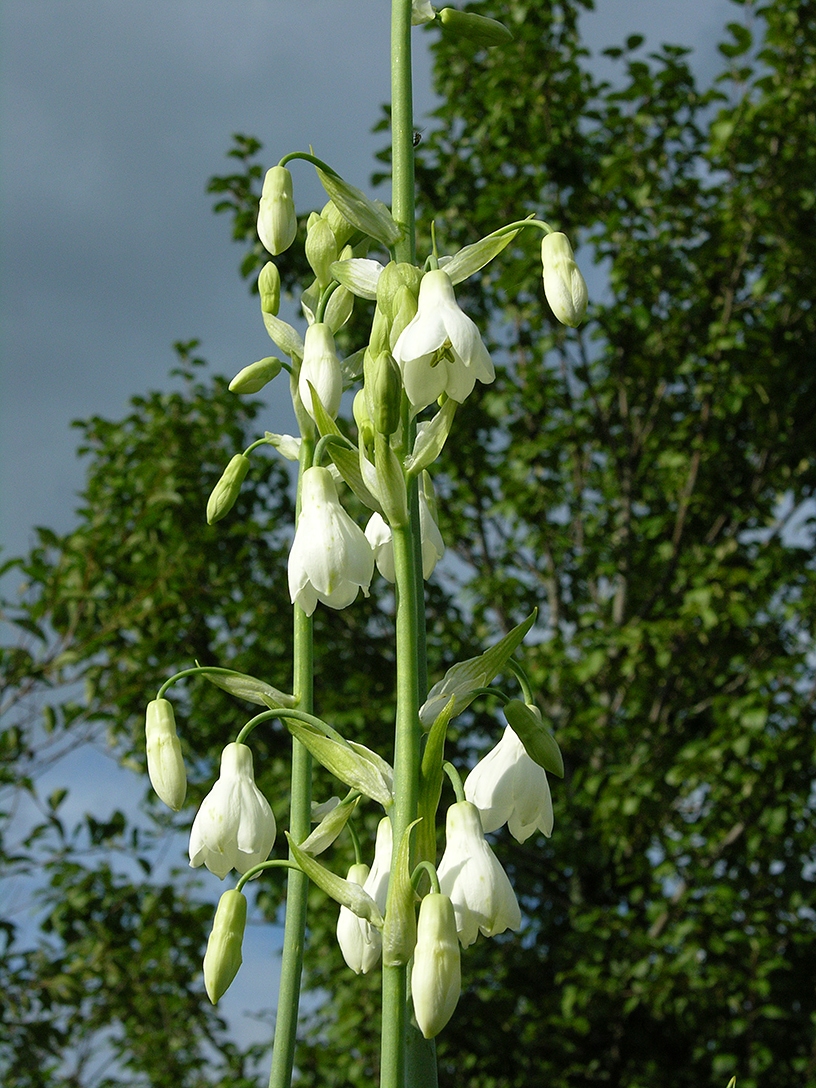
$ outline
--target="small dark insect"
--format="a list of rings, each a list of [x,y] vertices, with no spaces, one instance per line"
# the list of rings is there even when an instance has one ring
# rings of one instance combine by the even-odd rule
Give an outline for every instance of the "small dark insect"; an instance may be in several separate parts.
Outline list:
[[[414,147],[417,147],[420,143],[422,139],[422,132],[415,130],[413,133],[413,137],[412,141]]]

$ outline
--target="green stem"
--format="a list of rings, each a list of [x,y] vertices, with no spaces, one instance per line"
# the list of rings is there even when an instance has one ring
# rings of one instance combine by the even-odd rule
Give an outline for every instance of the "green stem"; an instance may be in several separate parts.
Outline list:
[[[298,1020],[309,880],[301,870],[290,869],[288,874],[286,915],[279,991],[269,1088],[289,1088],[292,1076]],[[308,837],[311,827],[311,756],[301,743],[293,738],[292,750],[290,834],[296,843],[301,843]],[[313,633],[312,620],[299,606],[294,605],[294,622],[293,688],[300,708],[307,713],[313,713]],[[300,511],[300,479],[307,468],[311,466],[314,452],[314,441],[303,435],[301,442],[298,493],[298,515]]]
[[[391,66],[392,180],[392,216],[403,229],[403,237],[396,243],[395,254],[398,261],[416,263],[415,236],[415,198],[411,42],[411,0],[392,0],[391,41]]]

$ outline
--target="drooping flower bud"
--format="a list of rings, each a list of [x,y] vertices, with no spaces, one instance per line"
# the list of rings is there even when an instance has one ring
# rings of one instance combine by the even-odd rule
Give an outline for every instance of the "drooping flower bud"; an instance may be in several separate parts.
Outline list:
[[[366,401],[371,420],[376,430],[385,435],[392,435],[400,425],[402,382],[399,369],[390,351],[383,351],[374,358],[367,351],[364,365]]]
[[[280,298],[280,275],[276,264],[270,261],[265,264],[259,275],[258,284],[262,312],[277,315],[279,310]]]
[[[463,11],[453,8],[444,8],[438,12],[438,18],[446,30],[452,31],[458,36],[468,39],[481,47],[490,47],[505,44],[512,40],[513,35],[506,26],[499,21],[472,13]]]
[[[275,166],[268,170],[263,185],[257,224],[258,234],[262,243],[271,254],[278,255],[290,247],[297,233],[297,220],[293,198],[293,187],[291,174],[285,167]]]
[[[232,508],[240,492],[241,485],[247,474],[250,463],[248,458],[243,454],[236,454],[230,461],[212,492],[208,501],[206,514],[208,524],[213,524],[222,519]]]
[[[587,286],[574,258],[573,250],[565,234],[558,232],[552,232],[543,238],[541,246],[544,291],[548,302],[557,320],[568,327],[578,327],[585,316],[588,298]]]
[[[203,963],[205,987],[210,1000],[214,1005],[231,985],[242,963],[242,942],[247,918],[247,901],[242,892],[232,889],[223,892],[218,904]]]
[[[375,966],[379,959],[381,951],[381,940],[379,932],[366,920],[357,916],[348,907],[340,906],[336,934],[343,957],[347,965],[357,974],[366,974]],[[369,866],[361,863],[352,865],[347,876],[347,880],[363,887],[369,875]]]
[[[455,1009],[461,989],[460,951],[453,905],[448,895],[430,893],[421,901],[417,931],[417,937],[411,979],[411,990],[417,1024],[426,1040],[435,1037],[447,1024]]]
[[[229,385],[229,390],[234,393],[243,394],[253,394],[259,391],[280,373],[282,366],[281,360],[274,356],[265,358],[243,368],[231,381]]]
[[[299,376],[298,391],[304,407],[310,416],[314,417],[311,394],[308,383],[315,389],[325,410],[332,418],[336,418],[340,405],[342,394],[342,375],[339,360],[336,353],[334,338],[330,328],[326,323],[320,322],[310,325],[306,332],[304,342],[304,354]]]
[[[338,259],[338,245],[334,234],[328,222],[320,216],[310,216],[305,245],[306,258],[314,272],[321,290],[327,286],[332,278],[330,271],[330,265]]]
[[[180,811],[186,795],[187,780],[180,744],[177,734],[172,704],[167,699],[155,699],[148,704],[146,715],[146,753],[149,778],[156,793],[163,802],[174,811]]]

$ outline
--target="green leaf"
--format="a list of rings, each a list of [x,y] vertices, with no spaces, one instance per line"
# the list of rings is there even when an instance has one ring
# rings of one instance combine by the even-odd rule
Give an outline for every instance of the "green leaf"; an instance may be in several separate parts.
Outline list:
[[[323,723],[316,725],[287,716],[281,718],[293,736],[305,746],[318,762],[343,782],[389,809],[393,802],[393,771],[385,761],[361,744],[347,742],[335,731]]]
[[[389,248],[393,247],[403,234],[402,229],[396,224],[387,208],[380,202],[373,202],[355,187],[350,185],[337,175],[329,174],[317,168],[317,174],[325,190],[346,220],[360,230]]]
[[[429,423],[422,424],[417,434],[412,452],[405,461],[405,470],[409,477],[415,476],[431,465],[439,456],[449,435],[456,411],[459,406],[456,402],[449,398]]]
[[[464,281],[487,264],[496,256],[514,239],[519,230],[515,230],[500,234],[491,234],[477,242],[464,247],[448,260],[440,261],[440,268],[445,271],[454,285]]]
[[[333,899],[373,925],[381,929],[384,923],[382,915],[374,900],[366,893],[360,885],[348,881],[331,872],[309,854],[295,844],[290,834],[285,832],[292,856],[304,873],[319,887]]]
[[[479,689],[487,686],[501,670],[515,650],[521,643],[535,621],[537,614],[536,608],[527,619],[513,629],[497,643],[481,655],[456,664],[449,669],[444,678],[432,687],[427,699],[420,710],[420,720],[425,725],[433,722],[452,695],[456,698],[455,716],[461,713],[470,703]]]
[[[275,709],[281,707],[293,708],[297,701],[293,695],[283,693],[273,686],[248,674],[224,670],[202,672],[211,683],[232,695],[249,702]]]

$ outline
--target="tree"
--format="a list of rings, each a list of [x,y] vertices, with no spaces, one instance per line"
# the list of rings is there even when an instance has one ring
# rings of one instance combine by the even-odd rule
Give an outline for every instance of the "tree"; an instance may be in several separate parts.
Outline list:
[[[598,260],[605,283],[584,330],[566,335],[547,317],[534,247],[523,234],[459,301],[482,320],[500,371],[496,382],[461,408],[471,442],[444,466],[441,511],[462,545],[444,587],[459,592],[481,635],[496,635],[541,604],[540,639],[527,660],[568,764],[565,781],[554,788],[556,823],[552,839],[518,847],[499,836],[498,847],[520,890],[526,919],[522,940],[477,942],[462,960],[466,992],[439,1046],[443,1082],[477,1088],[529,1085],[722,1085],[733,1072],[742,1088],[808,1084],[816,1078],[814,975],[813,663],[814,567],[812,562],[816,234],[813,225],[816,4],[778,0],[728,27],[724,71],[709,89],[697,89],[683,50],[668,46],[643,58],[638,38],[613,51],[622,65],[617,86],[600,85],[583,69],[576,0],[479,0],[471,9],[509,21],[516,39],[506,49],[467,53],[444,36],[435,45],[435,81],[444,102],[418,150],[420,204],[447,252],[535,209]],[[90,704],[57,712],[57,732],[105,719],[124,755],[140,761],[140,710],[184,645],[189,655],[270,677],[269,661],[290,636],[284,588],[265,562],[282,554],[274,515],[288,501],[280,474],[255,480],[240,498],[252,515],[211,531],[200,520],[201,501],[251,421],[216,387],[142,403],[124,426],[93,420],[88,433],[94,456],[85,511],[75,537],[47,538],[25,565],[33,596],[18,618],[47,651],[9,650],[4,672],[11,689],[88,677],[95,686]],[[316,899],[309,970],[312,986],[343,978],[335,1002],[318,1010],[298,1065],[302,1085],[367,1084],[373,1064],[369,980],[351,979],[333,946],[333,916]],[[358,724],[374,747],[391,691],[381,660],[388,596],[324,620],[329,636],[322,665],[336,681],[331,720]],[[254,247],[255,141],[236,147],[245,172],[213,181],[229,198],[236,235]],[[472,652],[441,588],[430,615],[437,671]],[[189,688],[189,720],[205,724],[195,752],[224,742],[214,723],[229,705],[220,691],[202,684]],[[367,655],[376,685],[350,687],[349,656]],[[284,766],[271,736],[265,790],[279,797]],[[36,733],[6,733],[6,749],[17,762],[38,744]],[[497,725],[477,704],[484,736]]]

